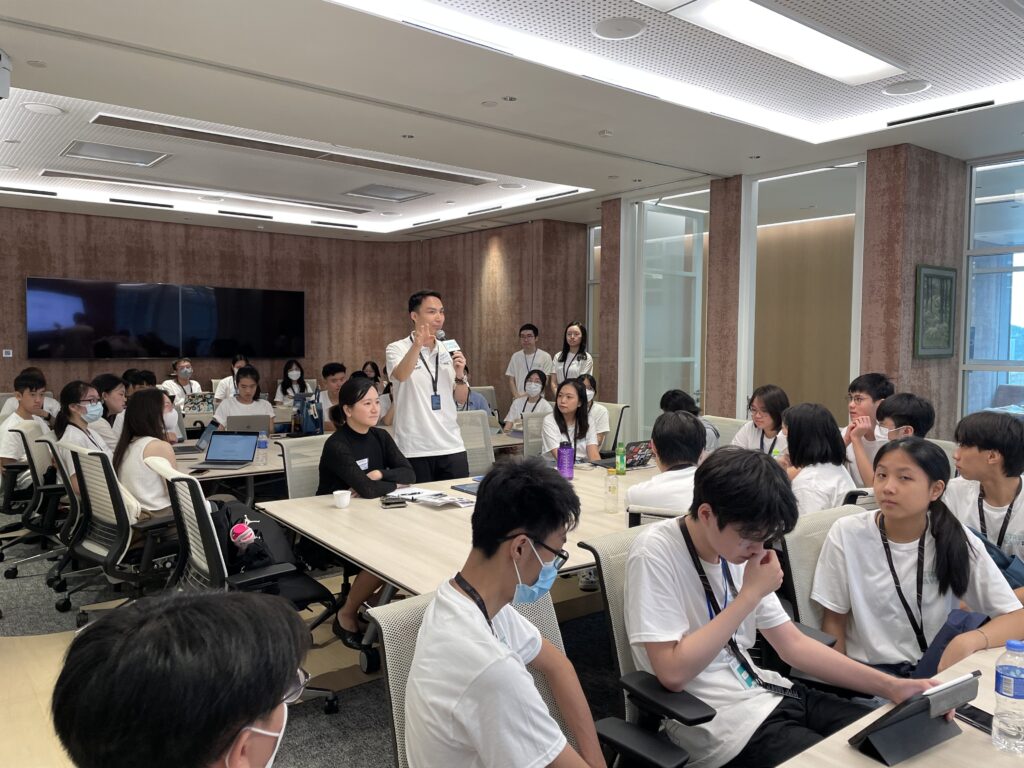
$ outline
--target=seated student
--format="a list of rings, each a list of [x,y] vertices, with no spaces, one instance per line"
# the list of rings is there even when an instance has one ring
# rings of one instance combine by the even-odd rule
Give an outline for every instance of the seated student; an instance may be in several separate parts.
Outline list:
[[[505,418],[504,430],[507,434],[516,429],[522,430],[522,422],[524,414],[536,413],[547,414],[552,412],[552,405],[542,397],[547,383],[547,375],[541,369],[532,369],[525,378],[525,396],[517,398],[513,401]]]
[[[832,685],[883,696],[896,703],[935,684],[930,681],[900,679],[862,666],[803,634],[793,625],[774,593],[782,583],[783,572],[775,553],[763,543],[792,529],[799,515],[784,469],[761,452],[726,446],[710,455],[695,472],[693,498],[688,515],[646,526],[632,544],[627,561],[625,587],[625,623],[637,668],[654,674],[669,691],[686,690],[717,710],[714,719],[704,725],[690,727],[666,720],[666,735],[690,753],[691,764],[707,768],[722,766],[776,766],[867,713],[867,708],[794,682],[756,666],[748,655],[758,630],[784,661]]]
[[[719,447],[720,433],[714,425],[701,416],[701,411],[691,395],[679,389],[665,391],[660,400],[659,407],[663,412],[678,411],[685,411],[700,418],[705,428],[706,434],[704,453],[711,453]]]
[[[128,369],[123,375],[126,385],[126,403],[135,392],[156,387],[156,378],[154,373],[148,370]],[[123,428],[124,408],[120,413],[116,414],[112,426],[115,437],[119,439]],[[175,435],[177,430],[177,425],[175,421]]]
[[[595,400],[597,392],[597,380],[590,374],[583,374],[577,378],[584,384],[588,408],[588,419],[593,422],[599,448],[603,443],[610,430],[609,415],[607,408]]]
[[[472,392],[469,382],[469,370],[467,365],[464,370],[463,378],[454,380],[453,393],[457,411],[482,411],[490,413],[490,405],[484,396],[476,392]]]
[[[40,415],[47,423],[48,425],[52,424],[60,409],[59,402],[44,392]],[[0,409],[0,421],[4,420],[12,414],[17,409],[18,405],[16,398],[9,398]],[[42,382],[42,389],[46,389],[46,379],[40,368],[34,366],[23,369],[20,373],[30,373],[36,375]]]
[[[221,429],[225,429],[229,417],[242,415],[247,416],[265,416],[267,420],[267,427],[268,435],[273,432],[274,408],[269,402],[261,398],[260,387],[260,377],[258,371],[251,366],[240,369],[236,374],[238,394],[224,400],[216,410],[214,416]]]
[[[372,379],[380,397],[380,425],[391,426],[394,416],[394,412],[392,408],[392,383],[388,381],[386,368],[382,370],[375,361],[370,360],[365,362],[362,368],[362,373]]]
[[[91,383],[93,388],[97,391],[102,407],[102,416],[90,424],[90,429],[101,437],[111,453],[116,446],[118,435],[113,428],[113,424],[118,415],[123,412],[126,404],[126,391],[125,382],[119,377],[113,374],[107,373],[96,376]]]
[[[519,328],[519,339],[522,349],[514,353],[510,358],[505,374],[513,401],[526,396],[525,384],[529,371],[540,370],[547,376],[552,370],[552,360],[550,354],[536,346],[540,331],[531,323],[526,323]]]
[[[93,425],[103,422],[102,413],[103,408],[96,387],[85,382],[76,380],[65,385],[60,392],[61,407],[54,425],[54,432],[59,442],[58,449],[63,466],[69,477],[73,492],[78,495],[79,490],[75,468],[69,450],[60,446],[70,444],[89,450],[100,450],[112,459],[113,452],[100,433],[94,431]]]
[[[579,768],[605,766],[589,709],[571,662],[508,603],[532,603],[546,595],[568,555],[564,550],[567,532],[579,522],[580,503],[570,484],[534,457],[521,462],[499,461],[481,482],[472,516],[472,549],[461,571],[441,584],[424,614],[407,683],[405,706],[406,749],[410,768],[451,768],[455,766],[553,766]],[[527,666],[544,674],[564,720],[580,749],[578,754],[568,742],[537,691]]]
[[[626,494],[626,504],[679,510],[681,514],[689,508],[692,499],[694,474],[705,447],[706,434],[703,423],[693,414],[683,410],[663,413],[655,420],[651,434],[652,449],[660,473],[649,480],[630,487]]]
[[[46,383],[42,376],[36,373],[24,371],[14,378],[14,386],[15,396],[10,400],[15,402],[15,408],[0,424],[0,468],[9,464],[25,464],[26,454],[21,435],[10,431],[12,427],[18,426],[22,421],[32,420],[38,423],[44,432],[48,432],[49,428],[44,418],[43,402]],[[15,488],[23,491],[32,484],[30,470],[26,469],[18,475]]]
[[[231,768],[270,766],[278,752],[288,717],[286,706],[300,699],[309,675],[300,667],[310,646],[310,633],[291,605],[281,598],[256,592],[172,593],[135,600],[106,613],[74,636],[53,692],[52,713],[55,730],[74,764],[83,768],[181,768],[185,766],[215,766]]]
[[[124,426],[114,453],[112,464],[119,481],[138,501],[142,511],[138,519],[144,520],[150,517],[171,515],[171,504],[166,483],[162,477],[145,464],[144,459],[155,456],[166,458],[172,467],[176,467],[175,455],[167,440],[167,436],[177,424],[177,415],[166,392],[161,389],[147,389],[135,393],[129,400],[125,412]]]
[[[563,381],[576,378],[585,373],[591,373],[593,369],[593,357],[586,351],[587,345],[587,330],[583,324],[577,321],[573,321],[567,325],[563,335],[562,350],[555,355],[552,362],[552,374],[549,379],[553,393]]]
[[[389,433],[376,427],[379,416],[379,397],[371,379],[354,375],[340,387],[339,403],[330,409],[329,414],[336,430],[325,442],[319,465],[319,484],[316,495],[330,494],[337,490],[352,490],[354,494],[364,498],[378,498],[395,490],[399,484],[408,485],[415,482],[415,473],[411,465],[400,451]],[[346,601],[333,622],[332,629],[346,646],[359,650],[363,638],[358,623],[358,610],[384,583],[368,572],[362,570],[356,578]]]
[[[1024,502],[1021,498],[1024,476],[1024,423],[1005,413],[982,411],[967,416],[958,423],[954,434],[957,445],[954,456],[960,476],[949,481],[942,500],[960,522],[982,535],[1006,554],[1024,559]],[[1024,597],[1024,589],[1017,589],[1017,597]]]
[[[889,440],[910,436],[925,437],[935,424],[935,411],[930,401],[912,393],[897,393],[884,399],[877,408],[876,417],[880,432],[885,433]]]
[[[273,399],[275,405],[291,405],[295,395],[307,393],[309,389],[304,376],[304,371],[300,363],[294,359],[290,359],[285,364],[281,381],[278,386]]]
[[[778,386],[769,384],[757,387],[748,400],[748,409],[751,419],[741,427],[731,442],[732,445],[765,453],[777,459],[785,455],[787,447],[787,438],[782,432],[782,414],[790,405],[787,394]]]
[[[323,425],[325,433],[335,431],[335,425],[329,415],[330,409],[338,404],[340,389],[347,379],[347,370],[343,363],[331,362],[324,365],[321,372],[324,385],[318,396],[323,415]]]
[[[600,461],[599,445],[593,425],[589,421],[583,384],[576,379],[567,379],[558,386],[556,393],[556,408],[544,418],[542,429],[542,451],[557,459],[558,449],[562,442],[567,442],[575,447],[576,460]]]
[[[172,372],[171,377],[161,383],[160,387],[171,395],[174,405],[180,407],[184,402],[187,395],[202,393],[202,385],[193,378],[194,369],[191,360],[186,357],[175,360],[172,364]]]
[[[868,510],[839,519],[832,526],[821,551],[810,596],[825,609],[822,629],[837,638],[836,649],[855,659],[909,677],[951,613],[963,600],[971,610],[983,613],[992,619],[982,628],[956,635],[947,645],[937,666],[940,671],[977,651],[1003,645],[1006,640],[1024,636],[1024,610],[981,543],[952,514],[941,499],[949,478],[949,461],[941,448],[921,438],[909,437],[886,442],[875,457],[874,488],[880,511]]]
[[[871,486],[871,470],[874,458],[887,441],[888,432],[879,427],[876,419],[878,406],[887,398],[894,394],[894,386],[884,373],[867,373],[856,378],[850,383],[847,394],[850,423],[842,431],[850,472],[858,488]]]
[[[829,410],[821,404],[802,403],[787,409],[782,415],[783,431],[787,438],[790,467],[786,468],[801,515],[842,506],[847,493],[856,487],[845,465],[845,452],[839,428]]]
[[[214,402],[215,406],[229,397],[237,394],[237,388],[235,380],[235,376],[238,370],[251,364],[247,356],[239,353],[233,356],[231,362],[232,374],[219,381],[215,389],[214,396]]]

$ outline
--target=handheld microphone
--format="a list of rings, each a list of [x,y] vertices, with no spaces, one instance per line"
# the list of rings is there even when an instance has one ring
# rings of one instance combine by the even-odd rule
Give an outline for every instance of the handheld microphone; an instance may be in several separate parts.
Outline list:
[[[436,339],[441,342],[449,353],[452,353],[461,349],[456,340],[452,339],[446,339],[446,335],[443,329],[439,329],[435,335]]]

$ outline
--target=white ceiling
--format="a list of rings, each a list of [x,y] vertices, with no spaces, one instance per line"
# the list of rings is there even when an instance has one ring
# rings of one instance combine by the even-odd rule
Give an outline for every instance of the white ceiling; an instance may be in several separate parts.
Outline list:
[[[317,147],[340,145],[368,154],[416,158],[418,164],[470,169],[503,181],[507,177],[595,190],[570,203],[555,201],[417,230],[385,234],[323,231],[286,223],[235,221],[193,212],[159,211],[0,195],[0,204],[167,220],[351,238],[412,239],[547,217],[583,222],[598,221],[600,200],[641,191],[657,197],[662,191],[706,186],[709,176],[760,173],[854,156],[871,148],[909,142],[963,159],[993,156],[1024,150],[1024,104],[1011,104],[820,144],[812,144],[577,77],[318,0],[177,0],[5,0],[0,10],[0,45],[13,59],[15,88],[277,136]],[[863,24],[851,8],[909,5],[930,10],[926,28],[901,29],[899,37],[941,42],[930,55],[960,72],[966,66],[964,45],[988,62],[988,43],[966,35],[964,12],[997,13],[995,0],[920,0],[904,2],[819,0],[789,1],[806,15],[845,19],[844,24]],[[278,166],[276,157],[262,174],[221,156],[225,150],[191,160],[174,181],[289,197],[345,191],[342,182],[307,168],[309,161]],[[36,131],[14,145],[0,144],[0,163],[29,167]],[[511,9],[599,6],[604,1],[562,0],[556,2],[501,2]],[[1002,72],[1017,72],[1022,50],[1003,51]],[[748,88],[761,71],[735,71],[733,89]],[[779,89],[778,100],[793,99],[792,84],[783,77],[763,87]],[[172,159],[145,171],[155,176],[172,171]],[[90,172],[109,173],[112,165],[92,162]],[[29,67],[28,60],[46,61],[46,68]],[[1004,15],[1002,28],[1015,29]]]

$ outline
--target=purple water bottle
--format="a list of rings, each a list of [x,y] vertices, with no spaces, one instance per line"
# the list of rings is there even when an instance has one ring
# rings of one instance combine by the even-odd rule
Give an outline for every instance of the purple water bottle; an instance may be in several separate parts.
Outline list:
[[[563,441],[559,446],[557,452],[557,468],[560,475],[568,480],[573,480],[574,474],[575,452],[572,445],[567,441]]]

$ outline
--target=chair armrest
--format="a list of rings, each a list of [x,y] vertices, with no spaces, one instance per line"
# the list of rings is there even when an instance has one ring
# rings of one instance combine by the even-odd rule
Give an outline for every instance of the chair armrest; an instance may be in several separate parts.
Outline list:
[[[295,565],[290,563],[279,563],[228,576],[227,581],[232,588],[242,588],[267,581],[271,581],[280,576],[297,571]]]
[[[620,678],[620,685],[625,689],[631,700],[638,708],[656,715],[673,719],[685,725],[697,725],[708,722],[714,718],[716,711],[696,697],[686,692],[672,692],[663,687],[654,675],[640,671],[635,671]]]
[[[605,718],[595,723],[599,740],[608,745],[618,754],[626,757],[630,765],[639,764],[656,768],[680,768],[688,762],[689,756],[684,749],[663,737],[617,718]]]
[[[843,501],[843,505],[856,505],[858,499],[869,495],[868,490],[857,489],[847,492]]]
[[[823,631],[794,621],[795,627],[808,637],[829,647],[834,647],[838,639]]]
[[[15,473],[19,473],[23,471],[27,471],[29,468],[27,463],[9,463],[3,466],[3,472],[5,473],[10,472]]]

